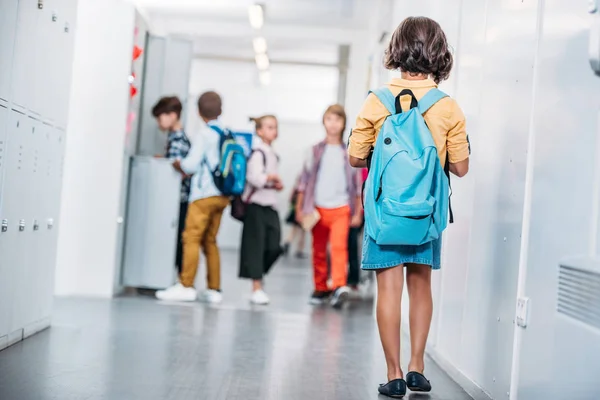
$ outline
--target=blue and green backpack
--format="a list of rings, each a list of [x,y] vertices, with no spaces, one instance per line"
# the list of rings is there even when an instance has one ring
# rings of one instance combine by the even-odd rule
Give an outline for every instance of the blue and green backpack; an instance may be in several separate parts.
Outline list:
[[[243,146],[237,142],[232,133],[228,129],[223,130],[216,126],[209,125],[220,137],[219,145],[220,153],[220,162],[212,171],[213,180],[218,190],[225,196],[241,196],[244,191],[246,182],[247,160]]]

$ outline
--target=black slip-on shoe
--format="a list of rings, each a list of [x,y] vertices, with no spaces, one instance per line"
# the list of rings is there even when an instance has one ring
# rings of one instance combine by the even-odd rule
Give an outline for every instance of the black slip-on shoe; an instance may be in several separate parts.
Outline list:
[[[378,390],[380,394],[387,396],[391,398],[398,398],[396,399],[402,398],[406,395],[407,387],[407,382],[403,379],[397,379],[390,381],[386,384],[383,384],[379,386]]]
[[[414,372],[409,372],[406,376],[406,382],[409,389],[414,392],[430,392],[432,388],[430,382],[422,373]]]

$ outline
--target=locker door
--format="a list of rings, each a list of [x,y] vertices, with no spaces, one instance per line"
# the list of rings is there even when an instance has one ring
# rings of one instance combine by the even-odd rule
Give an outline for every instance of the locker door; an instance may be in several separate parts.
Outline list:
[[[20,240],[23,233],[18,226],[23,214],[23,192],[26,185],[24,169],[25,151],[25,141],[28,122],[27,116],[12,110],[9,115],[7,134],[4,171],[4,182],[2,190],[2,219],[7,219],[8,227],[6,231],[2,233],[2,239],[0,243],[0,264],[4,269],[6,282],[8,286],[5,292],[11,302],[7,318],[9,334],[14,335],[9,337],[10,341],[19,338],[13,334],[19,327],[19,317],[22,313],[23,302],[20,294],[21,286],[21,271],[22,265]]]
[[[46,157],[45,136],[47,126],[36,120],[30,119],[30,126],[28,132],[28,145],[30,149],[27,163],[28,186],[24,195],[25,200],[25,212],[27,223],[26,230],[23,236],[23,251],[26,275],[24,293],[27,297],[25,318],[26,324],[34,323],[42,318],[41,311],[43,276],[44,237],[40,228],[43,217],[46,200],[44,194],[43,164]]]
[[[7,336],[9,332],[9,311],[11,308],[10,294],[9,289],[11,285],[9,277],[9,269],[5,259],[5,250],[8,246],[5,246],[6,234],[0,227],[0,349],[4,348],[7,344]],[[4,174],[6,137],[8,110],[4,107],[0,106],[0,223],[5,217],[3,202],[3,196],[5,192],[2,188],[2,180]]]
[[[36,311],[36,305],[39,301],[39,297],[36,291],[37,272],[36,257],[36,236],[34,231],[35,207],[40,201],[37,197],[36,185],[39,155],[37,141],[40,131],[40,124],[36,119],[26,118],[25,127],[20,132],[20,140],[22,151],[21,176],[21,188],[19,192],[20,198],[17,217],[19,221],[19,226],[16,249],[20,252],[14,267],[16,274],[16,280],[13,310],[18,311],[12,317],[12,331],[23,328],[37,320]]]
[[[36,51],[33,55],[34,60],[33,70],[31,78],[33,81],[33,97],[30,109],[44,118],[42,119],[54,119],[51,111],[53,107],[52,102],[56,100],[56,94],[52,87],[54,82],[55,72],[54,66],[57,62],[57,54],[55,54],[56,36],[55,32],[58,25],[58,14],[56,10],[56,0],[44,0],[43,9],[37,11],[38,16],[36,30],[30,33],[35,36]]]
[[[12,66],[16,26],[18,0],[0,0],[0,100],[9,101],[10,87]]]
[[[59,20],[56,32],[57,38],[54,48],[56,53],[55,81],[57,98],[54,104],[53,114],[57,121],[59,126],[65,127],[67,119],[71,82],[71,78],[73,59],[74,35],[74,28],[76,16],[76,3],[70,0],[57,0]]]
[[[37,24],[40,12],[37,0],[19,0],[13,65],[12,84],[12,100],[13,104],[22,108],[28,108],[32,106],[35,81],[34,77],[36,68],[37,32]]]
[[[47,164],[48,168],[45,176],[46,182],[44,188],[47,198],[46,216],[42,230],[44,234],[44,249],[45,259],[43,260],[44,270],[42,275],[44,280],[52,283],[49,285],[43,285],[40,292],[43,300],[41,304],[41,316],[49,316],[51,313],[52,302],[54,289],[54,277],[57,249],[57,237],[58,231],[56,225],[59,219],[60,205],[60,198],[62,186],[62,174],[64,139],[64,132],[56,128],[52,128],[48,130],[48,141]]]

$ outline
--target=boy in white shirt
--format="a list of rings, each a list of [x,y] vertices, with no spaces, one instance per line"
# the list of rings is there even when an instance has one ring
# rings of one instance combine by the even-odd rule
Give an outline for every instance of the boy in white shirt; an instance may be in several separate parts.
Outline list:
[[[186,158],[177,163],[181,170],[192,176],[191,189],[189,200],[189,207],[183,237],[183,265],[179,283],[165,290],[156,292],[157,299],[169,301],[195,301],[198,296],[194,284],[199,262],[199,251],[201,248],[206,258],[207,270],[207,290],[201,294],[201,300],[212,303],[220,303],[222,299],[220,283],[220,256],[216,240],[220,225],[223,212],[228,205],[230,200],[217,189],[213,179],[212,171],[220,161],[220,136],[219,131],[224,131],[218,119],[222,112],[222,100],[216,92],[206,92],[199,97],[198,104],[199,115],[205,123]]]

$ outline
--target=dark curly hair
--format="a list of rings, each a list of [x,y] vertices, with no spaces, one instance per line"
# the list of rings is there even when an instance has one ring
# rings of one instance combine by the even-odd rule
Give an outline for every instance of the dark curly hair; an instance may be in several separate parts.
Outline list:
[[[425,17],[409,17],[403,21],[394,33],[385,54],[384,66],[388,69],[393,70],[399,69],[405,72],[431,75],[437,84],[448,78],[453,65],[453,57],[449,49],[445,33],[437,22]]]
[[[157,118],[162,114],[176,113],[178,119],[181,118],[181,114],[183,106],[181,102],[178,97],[172,96],[167,97],[162,97],[154,106],[151,112],[154,117]]]

